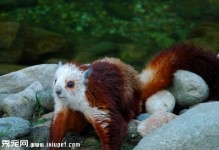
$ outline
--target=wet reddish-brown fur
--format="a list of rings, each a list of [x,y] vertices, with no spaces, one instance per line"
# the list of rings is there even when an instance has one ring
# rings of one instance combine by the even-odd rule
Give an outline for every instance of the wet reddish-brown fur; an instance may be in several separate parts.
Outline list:
[[[105,147],[104,149],[111,149],[113,150],[120,149],[123,140],[126,133],[128,121],[136,116],[139,108],[138,106],[140,102],[140,94],[138,90],[139,89],[135,89],[135,93],[133,93],[133,96],[128,99],[125,99],[124,86],[125,81],[120,69],[124,69],[112,64],[107,63],[109,62],[97,62],[91,65],[94,70],[90,78],[89,77],[88,88],[86,94],[90,102],[91,106],[101,108],[105,110],[109,110],[109,112],[111,119],[110,125],[106,128],[107,132],[102,132],[100,127],[94,123],[95,128],[100,137],[102,142]]]
[[[174,72],[175,72],[180,69],[183,70],[187,70],[195,73],[201,76],[209,86],[210,92],[208,99],[210,99],[219,98],[219,91],[218,93],[219,85],[219,60],[216,56],[216,55],[209,52],[207,52],[201,48],[193,45],[194,44],[178,44],[162,52],[158,55],[146,66],[145,71],[149,70],[153,70],[154,74],[152,79],[144,85],[143,86],[143,90],[142,99],[147,100],[150,96],[163,89],[170,87],[172,83],[173,77]]]
[[[128,121],[134,117],[138,111],[139,108],[137,107],[136,102],[139,103],[140,100],[137,99],[139,93],[138,89],[135,89],[133,96],[128,99],[125,99],[124,86],[124,81],[125,83],[124,77],[121,73],[119,66],[115,66],[114,64],[110,64],[106,62],[96,62],[98,63],[94,63],[91,67],[95,69],[94,70],[90,78],[89,79],[88,86],[88,90],[86,94],[89,98],[90,104],[94,106],[103,107],[104,109],[117,110],[124,117],[126,121]]]
[[[128,121],[136,116],[139,111],[140,96],[139,89],[135,88],[132,96],[127,99],[125,95],[129,93],[124,93],[124,88],[125,80],[125,76],[123,75],[121,70],[123,70],[126,68],[120,68],[120,66],[107,62],[98,61],[91,65],[94,70],[89,80],[88,85],[88,89],[86,93],[87,96],[91,105],[105,110],[109,110],[109,114],[111,119],[110,124],[104,131],[100,128],[98,124],[94,123],[94,126],[101,140],[103,145],[103,149],[107,149],[114,150],[120,149],[123,140],[126,134]],[[128,80],[133,80],[132,78]]]
[[[86,84],[87,88],[86,93],[85,93],[91,107],[96,108],[105,112],[109,115],[110,120],[103,121],[107,123],[109,124],[104,128],[100,125],[104,122],[99,122],[89,116],[86,117],[88,122],[92,124],[100,139],[104,150],[120,150],[122,142],[126,134],[128,123],[134,117],[141,112],[140,89],[137,73],[133,68],[125,64],[117,59],[107,58],[105,59],[96,61],[92,64],[84,66],[79,66],[80,70],[85,70],[89,68],[93,68],[93,71]],[[75,130],[77,124],[81,125],[82,123],[86,121],[81,118],[82,122],[75,120],[76,118],[74,113],[68,114],[69,118],[64,114],[69,112],[65,110],[64,113],[60,112],[54,121],[55,122],[60,121],[58,128],[53,126],[50,133],[55,132],[51,135],[53,139],[57,139],[53,136],[59,137],[55,142],[60,142],[66,132],[68,128],[64,124],[63,118],[66,118],[70,119],[70,122],[66,120],[68,124],[73,124]],[[80,127],[77,131],[81,131]],[[59,131],[63,129],[65,131]]]

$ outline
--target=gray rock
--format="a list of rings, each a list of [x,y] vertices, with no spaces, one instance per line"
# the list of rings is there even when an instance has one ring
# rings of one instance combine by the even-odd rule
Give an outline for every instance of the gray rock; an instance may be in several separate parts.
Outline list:
[[[178,149],[183,150],[205,150],[209,149],[214,150],[219,150],[219,114],[218,116],[219,108],[219,102],[211,102],[207,103],[200,104],[192,108],[183,114],[177,117],[176,119],[160,128],[154,131],[143,138],[133,150],[145,150],[145,148],[149,150],[174,150]]]
[[[24,90],[27,87],[33,83],[33,82],[38,81],[40,82],[45,90],[47,89],[51,89],[54,78],[55,72],[57,68],[57,65],[55,64],[41,64],[43,65],[38,65],[30,67],[14,72],[1,76],[0,77],[0,103],[2,99],[11,94],[17,93]]]
[[[39,81],[45,89],[51,89],[54,78],[54,75],[57,68],[57,64],[40,64],[42,65],[37,65],[33,66],[14,72],[1,76],[0,77],[0,81],[2,84],[1,83],[0,93],[10,93],[7,91],[10,91],[12,93],[16,93],[22,90],[31,84],[36,81]]]
[[[49,90],[43,90],[38,93],[37,96],[39,100],[40,105],[44,108],[50,111],[52,111],[54,108],[54,103],[53,94],[53,90],[51,89],[47,89]]]
[[[0,93],[0,107],[1,105],[1,104],[4,98],[5,98],[11,95],[11,94],[4,93]]]
[[[48,143],[49,135],[49,127],[47,126],[42,126],[38,127],[32,127],[30,133],[26,136],[21,139],[28,140],[28,143],[44,143],[44,144]],[[28,149],[43,150],[48,150],[48,148],[44,147],[38,148],[40,147],[30,148],[30,147],[23,150],[30,150]]]
[[[27,134],[29,135],[23,138],[26,139],[30,142],[28,143],[44,143],[48,142],[49,134],[51,122],[53,118],[54,113],[52,112],[49,113],[42,116],[38,119],[36,119],[31,122],[31,127],[32,125],[31,129],[30,134]]]
[[[174,75],[173,85],[170,89],[176,99],[176,103],[181,106],[191,106],[199,103],[203,101],[208,97],[209,91],[208,85],[206,83],[200,76],[191,72],[183,70],[178,70]]]
[[[32,139],[29,141],[33,142],[38,143],[43,143],[48,142],[49,135],[49,131],[50,131],[48,126],[35,126],[37,127],[33,127],[32,126],[31,131],[29,135],[30,136],[26,138],[28,139]]]
[[[33,115],[34,106],[36,103],[36,93],[43,89],[42,85],[37,81],[36,81],[28,87],[23,91],[16,94],[13,94],[5,98],[2,102],[0,106],[0,109],[4,112],[4,116],[15,116],[23,118],[28,120],[29,118],[30,120],[32,113]]]
[[[3,139],[6,140],[14,140],[23,136],[29,133],[30,131],[30,125],[29,121],[23,119],[18,117],[8,117],[4,118],[0,118],[0,134],[1,132],[0,141]]]

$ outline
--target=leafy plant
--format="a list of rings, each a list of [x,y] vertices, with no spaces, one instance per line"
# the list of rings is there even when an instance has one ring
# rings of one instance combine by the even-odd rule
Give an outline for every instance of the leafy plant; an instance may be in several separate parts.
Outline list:
[[[34,111],[33,112],[32,119],[34,119],[38,118],[45,113],[45,112],[44,108],[40,105],[40,100],[37,95],[36,93],[36,102],[34,106]]]

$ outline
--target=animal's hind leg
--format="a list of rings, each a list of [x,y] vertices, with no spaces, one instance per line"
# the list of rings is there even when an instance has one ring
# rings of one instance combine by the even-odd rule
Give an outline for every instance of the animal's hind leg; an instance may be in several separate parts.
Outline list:
[[[126,134],[127,128],[127,123],[119,113],[120,112],[113,114],[107,111],[104,111],[99,109],[93,108],[91,112],[88,114],[86,116],[95,129],[100,139],[102,144],[103,150],[120,150],[121,146],[121,145]]]

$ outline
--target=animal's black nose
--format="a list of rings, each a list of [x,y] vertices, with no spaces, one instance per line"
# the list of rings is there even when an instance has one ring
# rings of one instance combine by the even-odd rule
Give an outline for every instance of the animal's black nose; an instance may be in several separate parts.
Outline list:
[[[55,93],[58,95],[59,95],[63,92],[62,91],[61,87],[56,87],[55,89]]]

